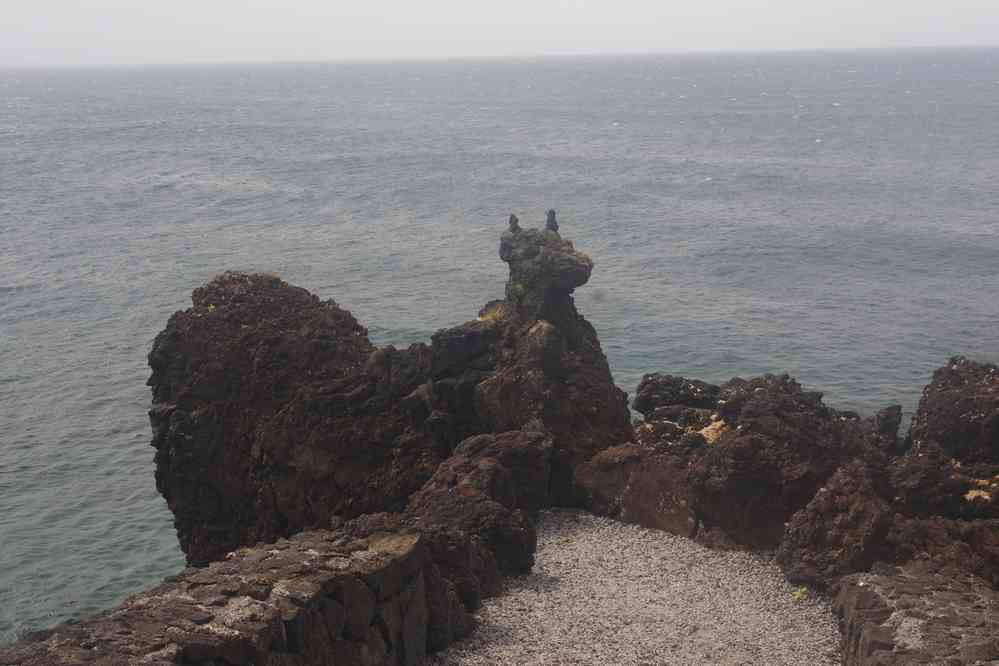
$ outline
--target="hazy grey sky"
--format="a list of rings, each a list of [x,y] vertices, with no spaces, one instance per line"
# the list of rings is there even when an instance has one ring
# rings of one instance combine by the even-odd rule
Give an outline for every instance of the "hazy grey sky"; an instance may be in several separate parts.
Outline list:
[[[747,49],[754,50],[859,47],[999,44],[999,0],[585,0],[357,0],[349,3],[336,0],[130,0],[0,0],[0,62],[1,66],[307,60],[582,53],[624,53]]]

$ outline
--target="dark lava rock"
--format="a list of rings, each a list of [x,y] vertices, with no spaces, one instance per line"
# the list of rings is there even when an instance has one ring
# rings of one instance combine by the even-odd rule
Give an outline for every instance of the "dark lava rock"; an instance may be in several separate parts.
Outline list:
[[[576,478],[581,504],[596,514],[619,519],[621,512],[621,497],[634,472],[653,453],[649,447],[628,443],[606,449],[597,454],[578,469]]]
[[[943,367],[935,371],[931,382],[924,390],[910,432],[911,448],[891,470],[898,504],[907,512],[920,516],[940,516],[958,519],[999,518],[999,428],[999,369],[994,365],[977,363],[963,357],[954,357]]]
[[[686,463],[682,456],[660,452],[640,444],[629,443],[604,450],[578,469],[577,478],[582,504],[595,513],[619,519],[623,521],[688,537],[694,534],[698,523],[689,492]]]
[[[993,585],[999,585],[999,507],[994,499],[999,486],[999,465],[989,460],[982,415],[992,399],[994,368],[956,357],[934,374],[933,382],[927,387],[913,426],[912,446],[900,456],[879,460],[875,457],[842,468],[808,506],[791,520],[777,556],[789,578],[821,585],[830,584],[837,576],[868,569],[875,560],[901,564],[915,560],[941,571],[973,573]],[[890,445],[896,416],[882,412],[874,421],[884,451],[901,450]]]
[[[512,228],[502,235],[500,249],[500,258],[510,266],[510,276],[506,286],[506,301],[530,319],[561,319],[570,314],[566,309],[571,291],[587,282],[594,264],[588,256],[575,250],[571,242],[560,237],[555,219],[554,211],[549,211],[549,222],[545,230]]]
[[[806,507],[795,513],[788,525],[777,553],[777,559],[789,580],[824,587],[845,574],[866,570],[889,555],[887,536],[893,520],[893,510],[885,498],[888,482],[862,462],[854,461],[842,467],[821,487]]]
[[[897,410],[891,409],[874,418],[864,419],[824,406],[820,393],[806,391],[789,376],[767,375],[749,380],[736,378],[718,387],[685,378],[659,374],[645,375],[638,390],[637,406],[647,417],[633,429],[636,445],[603,451],[580,468],[578,476],[584,503],[593,511],[688,536],[701,529],[714,542],[770,550],[779,546],[789,519],[806,505],[841,466],[854,459],[875,467],[883,465],[887,454],[897,440]],[[816,514],[830,511],[830,507],[815,507]],[[883,520],[878,513],[879,535]],[[807,530],[802,524],[802,539]]]
[[[698,515],[708,525],[719,528],[736,542],[754,548],[775,549],[783,536],[785,524],[795,512],[803,508],[841,465],[855,458],[867,461],[883,460],[881,437],[873,420],[852,418],[823,405],[820,393],[804,391],[799,384],[788,376],[767,375],[750,380],[734,379],[722,386],[718,403],[720,418],[715,441],[691,462],[690,481]]]
[[[996,365],[980,363],[959,356],[953,358],[943,367],[935,371],[931,382],[924,390],[913,420],[910,436],[913,447],[917,452],[930,445],[936,445],[948,455],[965,463],[999,463],[999,369]]]
[[[967,465],[947,455],[936,445],[924,443],[918,448],[895,460],[889,469],[894,491],[896,509],[915,516],[940,516],[958,519],[999,518],[999,503],[995,499],[999,486],[999,466],[980,463]]]
[[[900,567],[877,566],[873,572],[850,575],[840,581],[834,604],[844,637],[844,663],[850,666],[906,666],[917,664],[968,666],[999,663],[999,639],[996,610],[999,606],[999,595],[981,579],[969,574],[942,574],[919,564]]]
[[[150,414],[156,458],[156,483],[174,514],[179,540],[191,564],[205,564],[240,546],[273,540],[304,528],[326,526],[331,515],[352,515],[404,506],[408,495],[421,487],[449,452],[435,443],[435,434],[404,405],[404,398],[425,381],[431,361],[429,348],[417,346],[408,351],[374,350],[363,327],[345,310],[271,276],[226,273],[193,293],[193,308],[175,314],[156,339],[149,355],[153,404]]]
[[[682,458],[673,455],[653,454],[636,467],[620,497],[620,520],[686,537],[692,537],[698,527],[698,517],[694,510],[694,502],[687,480],[687,466]]]
[[[679,406],[716,410],[720,391],[720,387],[697,380],[690,380],[682,377],[658,373],[651,373],[643,376],[636,390],[636,394],[632,407],[649,419],[654,410],[662,407]]]
[[[436,332],[429,345],[375,348],[351,313],[271,276],[226,273],[193,293],[193,308],[174,314],[150,351],[153,443],[156,448],[157,485],[174,514],[179,540],[191,564],[203,565],[238,547],[329,525],[331,518],[350,519],[368,513],[401,512],[461,442],[472,435],[520,430],[535,420],[552,440],[550,478],[542,491],[517,489],[528,513],[546,502],[572,502],[574,469],[598,451],[631,438],[626,395],[615,386],[595,332],[575,308],[570,293],[588,279],[593,263],[554,231],[523,230],[518,228],[504,234],[500,253],[510,264],[509,299],[487,304],[477,320]]]
[[[553,231],[523,230],[503,233],[500,256],[511,265],[506,300],[485,311],[479,318],[496,322],[501,334],[495,348],[496,368],[475,386],[475,412],[482,420],[484,432],[498,432],[519,429],[535,419],[552,435],[554,444],[550,490],[553,504],[571,504],[574,498],[573,479],[575,469],[597,452],[630,439],[632,433],[626,395],[615,385],[594,328],[577,312],[570,293],[587,281],[593,262]]]
[[[431,554],[430,558],[440,576],[449,584],[467,612],[475,611],[482,598],[498,592],[501,575],[527,572],[533,566],[537,535],[531,517],[546,504],[552,451],[552,439],[535,421],[525,430],[474,436],[463,441],[420,490],[411,495],[405,512],[366,514],[343,524],[339,530],[354,539],[364,539],[374,534],[411,531],[420,534]],[[443,608],[446,600],[441,597],[431,606]]]
[[[904,563],[915,560],[925,562],[927,566],[942,572],[966,572],[974,574],[990,583],[995,589],[999,589],[999,520],[953,520],[939,517],[919,518],[907,518],[897,513],[886,538],[889,550],[885,560],[897,563]]]
[[[520,573],[529,571],[533,565],[536,535],[530,516],[547,504],[550,464],[553,447],[551,437],[539,428],[534,430],[508,432],[495,435],[481,435],[467,439],[458,446],[453,455],[442,464],[425,486],[410,498],[407,513],[422,530],[459,529],[480,539],[494,556],[501,572]]]

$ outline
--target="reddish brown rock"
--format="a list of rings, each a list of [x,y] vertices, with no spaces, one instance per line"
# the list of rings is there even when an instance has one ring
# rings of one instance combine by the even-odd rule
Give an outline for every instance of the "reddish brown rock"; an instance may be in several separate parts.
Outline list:
[[[841,465],[855,458],[874,461],[883,459],[881,440],[873,421],[851,417],[823,405],[820,393],[804,391],[799,384],[788,376],[768,375],[750,380],[734,379],[721,386],[718,414],[727,428],[692,463],[690,478],[698,514],[708,526],[719,528],[736,542],[752,548],[769,549],[776,548],[792,515],[803,508]]]
[[[914,422],[911,448],[897,458],[869,457],[865,464],[855,463],[843,468],[806,509],[793,516],[778,556],[789,577],[820,585],[829,583],[840,575],[868,569],[875,559],[902,564],[916,560],[937,571],[973,573],[993,585],[999,585],[999,508],[993,497],[999,487],[999,466],[988,460],[988,447],[983,445],[982,414],[992,398],[993,368],[957,357],[937,372],[926,389]],[[889,424],[897,418],[881,413],[878,431],[885,450],[892,451]]]
[[[530,497],[531,511],[546,502],[571,503],[575,468],[598,451],[631,438],[626,396],[614,384],[594,330],[575,310],[570,293],[588,278],[593,262],[552,231],[520,231],[512,240],[505,234],[501,251],[511,270],[507,301],[489,303],[477,320],[434,334],[430,345],[416,344],[405,350],[373,347],[350,313],[270,276],[227,273],[194,292],[192,309],[174,314],[151,351],[153,405],[150,414],[157,453],[157,485],[174,514],[178,537],[190,563],[205,564],[237,547],[327,525],[333,516],[348,519],[368,513],[400,512],[462,440],[476,434],[519,430],[534,420],[552,437],[551,474],[543,495]]]
[[[843,575],[866,570],[877,561],[886,559],[890,554],[886,539],[894,517],[891,506],[884,498],[888,483],[862,462],[853,461],[838,470],[815,495],[806,507],[794,514],[785,531],[776,558],[789,580],[824,587]]]
[[[916,560],[924,562],[935,570],[953,573],[963,571],[974,574],[999,590],[999,520],[953,520],[940,517],[910,518],[897,514],[886,539],[890,550],[886,560],[900,564]]]
[[[417,528],[428,533],[462,531],[481,541],[495,559],[500,572],[524,573],[533,566],[536,535],[530,516],[546,505],[552,449],[551,437],[541,429],[472,437],[462,442],[451,457],[442,464],[424,487],[410,498],[406,514]]]
[[[617,518],[623,521],[688,537],[695,533],[698,523],[687,481],[687,462],[682,456],[634,444],[626,444],[602,451],[580,468],[577,477],[582,503],[595,513]]]
[[[620,518],[624,521],[686,537],[692,537],[698,529],[698,517],[695,511],[695,505],[687,479],[688,468],[685,460],[675,455],[651,455],[635,468],[620,498]]]
[[[605,449],[597,454],[577,470],[577,484],[581,504],[596,514],[617,518],[621,516],[621,497],[636,468],[643,465],[652,452],[651,448],[629,443]]]
[[[938,516],[965,520],[999,518],[999,381],[999,369],[995,365],[978,363],[962,357],[954,357],[943,367],[935,371],[931,382],[924,390],[910,432],[911,449],[891,469],[897,504],[905,511],[917,516]]]
[[[957,519],[999,518],[999,503],[995,497],[999,488],[999,465],[991,465],[983,463],[967,464],[944,453],[937,445],[924,443],[893,462],[889,469],[893,487],[895,507],[907,514],[917,516],[940,516]]]
[[[960,356],[953,358],[944,366],[935,371],[931,382],[924,390],[911,427],[910,437],[913,447],[917,452],[929,445],[936,445],[947,455],[968,464],[985,462],[999,464],[999,367],[993,364],[979,363]]]
[[[306,528],[325,526],[332,515],[352,516],[371,511],[401,509],[410,494],[420,488],[450,451],[444,443],[448,435],[429,426],[427,416],[404,400],[425,382],[431,362],[431,349],[420,345],[401,352],[391,348],[376,351],[350,313],[273,277],[227,273],[194,292],[192,309],[175,314],[155,342],[149,357],[154,404],[150,412],[156,450],[156,483],[174,514],[178,537],[190,563],[205,564],[242,545],[271,540]]]

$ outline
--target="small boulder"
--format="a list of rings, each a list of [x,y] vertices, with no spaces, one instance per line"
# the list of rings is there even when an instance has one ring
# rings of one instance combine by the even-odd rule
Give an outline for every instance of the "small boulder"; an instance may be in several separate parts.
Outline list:
[[[887,484],[875,471],[859,461],[852,461],[838,470],[816,493],[807,506],[794,514],[786,529],[777,553],[777,560],[789,580],[824,588],[842,575],[866,570],[877,561],[888,556],[886,538],[893,519],[892,509],[884,497]]]

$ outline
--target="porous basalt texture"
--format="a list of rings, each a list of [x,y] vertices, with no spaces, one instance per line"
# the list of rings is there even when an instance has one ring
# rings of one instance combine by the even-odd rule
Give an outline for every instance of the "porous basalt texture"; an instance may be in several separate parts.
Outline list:
[[[332,515],[354,516],[371,511],[402,509],[409,495],[419,489],[450,451],[446,441],[458,437],[450,423],[429,422],[434,400],[409,396],[427,381],[433,350],[418,344],[407,350],[375,349],[356,320],[332,301],[323,301],[272,276],[226,273],[193,293],[193,307],[172,316],[165,330],[157,336],[149,356],[153,405],[150,414],[156,458],[156,482],[174,515],[180,544],[191,564],[205,564],[240,546],[273,540],[306,528],[324,527]]]
[[[506,300],[487,309],[482,318],[497,320],[503,334],[497,348],[495,371],[476,386],[476,409],[492,432],[518,428],[536,418],[553,435],[554,445],[550,499],[557,504],[572,504],[575,498],[573,477],[577,468],[597,452],[632,438],[626,394],[614,385],[607,362],[594,329],[576,310],[571,293],[587,281],[594,265],[588,256],[575,250],[572,243],[560,237],[550,211],[548,228],[542,230],[512,228],[501,236],[500,257],[509,264],[510,275],[506,287]]]
[[[635,446],[627,450],[627,459],[617,466],[604,451],[579,469],[582,500],[593,510],[651,527],[660,527],[688,537],[696,531],[723,533],[726,541],[757,549],[775,549],[780,542],[788,519],[807,504],[839,467],[853,459],[880,460],[895,442],[896,434],[884,420],[858,418],[824,406],[819,393],[806,391],[790,377],[769,375],[748,380],[736,378],[720,386],[669,375],[645,375],[638,389],[637,405],[647,418],[634,429]]]
[[[513,574],[529,571],[534,561],[536,534],[531,516],[546,504],[552,449],[552,438],[540,428],[473,437],[461,443],[450,458],[442,464],[424,487],[410,498],[405,517],[418,529],[431,535],[430,539],[436,543],[435,534],[451,535],[457,530],[471,535],[483,545],[495,562],[499,572]]]
[[[870,467],[858,461],[853,461],[839,469],[815,495],[806,507],[796,513],[789,522],[777,553],[777,559],[789,580],[822,586],[844,574],[867,570],[877,561],[891,557],[887,536],[894,520],[892,508],[885,498],[887,482]]]
[[[867,569],[874,557],[887,562],[904,563],[917,559],[929,562],[940,571],[971,572],[995,587],[999,584],[999,511],[994,497],[999,484],[999,455],[989,442],[990,409],[994,409],[999,379],[994,367],[956,356],[934,373],[932,382],[925,389],[908,439],[911,444],[902,455],[877,463],[875,458],[845,468],[806,509],[793,517],[778,556],[790,578],[817,585],[830,585],[839,575]],[[854,555],[834,559],[829,556],[834,552]],[[888,513],[888,530],[880,528]],[[878,483],[865,483],[864,479],[879,479]],[[858,557],[858,548],[868,554]]]
[[[885,559],[892,562],[903,563],[918,559],[927,560],[940,571],[969,572],[985,580],[995,589],[999,590],[999,519],[983,520],[957,520],[940,517],[914,518],[896,512],[891,528],[886,537],[889,555]]]
[[[993,364],[981,363],[959,356],[951,358],[948,364],[935,371],[931,382],[924,390],[912,424],[910,435],[913,449],[917,452],[928,446],[937,446],[946,454],[967,464],[999,462],[999,367]]]
[[[980,579],[970,574],[941,574],[919,563],[902,567],[878,566],[874,572],[849,575],[839,582],[834,607],[840,618],[844,641],[843,655],[846,666],[907,666],[915,664],[944,664],[956,666],[994,664],[999,660],[999,595]]]
[[[412,495],[430,479],[463,439],[474,435],[518,430],[533,422],[551,437],[549,477],[541,490],[532,485],[529,511],[551,502],[572,503],[574,469],[598,451],[630,438],[626,395],[615,386],[595,331],[575,309],[570,293],[588,279],[593,263],[552,230],[509,232],[503,236],[501,254],[510,264],[509,299],[486,304],[477,320],[435,333],[429,345],[417,343],[404,350],[374,347],[351,313],[271,276],[226,273],[193,293],[193,308],[174,314],[150,351],[153,443],[156,448],[156,483],[174,514],[178,537],[190,564],[203,565],[238,547],[274,539],[368,513],[405,511]]]

